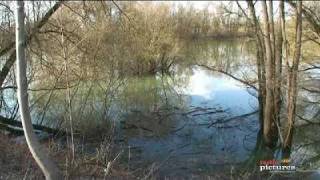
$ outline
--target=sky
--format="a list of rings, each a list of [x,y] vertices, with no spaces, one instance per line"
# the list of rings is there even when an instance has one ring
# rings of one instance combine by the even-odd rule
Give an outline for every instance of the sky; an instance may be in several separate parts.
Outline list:
[[[181,5],[185,6],[190,5],[192,4],[194,8],[201,10],[207,7],[208,6],[210,7],[217,6],[222,3],[225,3],[226,4],[230,2],[226,1],[166,1],[169,3],[173,4],[177,6],[177,5]],[[212,9],[214,9],[213,7]],[[210,8],[209,9],[210,11]]]
[[[235,1],[168,1],[166,2],[171,3],[177,5],[182,4],[180,5],[186,6],[190,4],[192,4],[195,8],[200,10],[206,8],[209,4],[209,12],[211,9],[213,10],[215,6],[217,6],[222,3],[226,5],[227,5],[231,2],[233,2],[233,8],[236,8],[232,11],[235,11],[237,8]],[[261,2],[258,2],[255,6],[256,12],[258,16],[260,16],[262,12]],[[273,1],[273,6],[274,12],[276,15],[278,11],[279,1]],[[239,5],[240,4],[242,8],[246,10],[247,6],[247,3],[244,1],[239,1]],[[285,12],[289,12],[288,10],[290,9],[288,5],[285,2]],[[212,8],[210,8],[211,6]]]
[[[203,9],[209,4],[211,5],[209,6],[216,5],[217,5],[221,3],[222,2],[216,1],[168,1],[174,4],[178,4],[176,5],[180,4],[184,5],[193,4],[193,6],[197,9]],[[226,1],[223,2],[226,3]]]

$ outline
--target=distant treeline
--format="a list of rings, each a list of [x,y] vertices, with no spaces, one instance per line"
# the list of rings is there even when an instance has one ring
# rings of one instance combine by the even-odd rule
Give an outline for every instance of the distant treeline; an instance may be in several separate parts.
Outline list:
[[[199,38],[232,38],[246,35],[246,21],[236,13],[229,11],[225,5],[215,6],[208,6],[202,9],[198,9],[190,5],[185,6],[181,5],[175,6],[167,2],[117,2],[109,1],[81,2],[71,1],[64,3],[39,31],[29,44],[30,52],[30,58],[32,62],[32,76],[37,77],[47,77],[53,81],[59,77],[59,83],[64,84],[65,73],[64,68],[66,60],[70,69],[69,80],[99,78],[98,72],[104,71],[108,75],[133,75],[154,74],[160,72],[168,72],[173,65],[183,60],[181,50],[186,41]],[[10,42],[14,42],[14,23],[12,13],[3,10],[1,26],[1,47],[6,47]],[[31,3],[26,7],[27,17],[26,21],[27,28],[32,27],[42,15],[48,5],[47,1],[37,3]],[[9,1],[8,7],[12,7]]]

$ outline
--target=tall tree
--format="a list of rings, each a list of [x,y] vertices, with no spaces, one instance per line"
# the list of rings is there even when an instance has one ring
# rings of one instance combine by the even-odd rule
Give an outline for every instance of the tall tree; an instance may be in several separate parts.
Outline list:
[[[280,126],[280,116],[282,104],[281,95],[282,75],[282,58],[285,51],[281,50],[284,48],[284,43],[286,40],[284,41],[282,30],[282,26],[284,26],[284,23],[282,23],[284,19],[284,1],[282,0],[279,3],[279,8],[278,27],[275,34],[275,44],[274,42],[275,50],[275,67],[274,74],[275,72],[274,79],[275,86],[274,93],[274,108],[275,110],[274,115],[275,113],[274,118],[275,122],[277,125],[279,136],[281,143],[283,143],[283,141]]]
[[[260,108],[259,114],[260,124],[260,128],[263,129],[263,124],[264,112],[265,102],[266,86],[265,81],[266,83],[265,76],[265,56],[263,40],[263,35],[261,30],[259,21],[256,15],[254,5],[252,1],[253,0],[247,0],[248,8],[249,6],[250,16],[251,20],[250,20],[253,27],[256,38],[257,51],[256,60],[258,75],[258,81],[259,87],[258,92],[259,110]]]
[[[263,27],[261,26],[256,14],[253,2],[251,0],[247,0],[248,7],[250,11],[251,19],[256,38],[257,50],[257,64],[259,88],[259,107],[261,108],[260,112],[261,129],[263,129],[263,138],[266,145],[273,147],[277,142],[279,135],[282,143],[282,139],[280,125],[281,94],[282,63],[282,48],[283,40],[281,28],[276,28],[273,16],[273,2],[268,0],[268,6],[265,0],[262,3],[262,23]],[[283,12],[283,1],[279,3],[279,7]],[[279,20],[283,14],[280,13]]]
[[[276,135],[278,131],[277,131],[274,118],[274,78],[274,56],[272,48],[274,47],[273,43],[275,42],[270,38],[273,38],[273,33],[270,24],[273,24],[272,19],[274,19],[269,17],[274,15],[272,14],[268,14],[268,8],[265,0],[263,1],[262,2],[262,11],[264,27],[263,29],[265,49],[265,53],[266,81],[266,101],[264,109],[264,117],[263,121],[264,123],[263,128],[264,128],[263,132],[264,138],[266,145],[271,146],[275,144]]]
[[[28,88],[26,69],[27,64],[25,55],[26,43],[26,37],[24,21],[25,16],[24,15],[24,1],[17,1],[16,4],[16,45],[17,69],[16,73],[17,81],[17,94],[20,110],[22,124],[27,143],[31,153],[39,166],[43,172],[47,180],[59,180],[64,179],[60,171],[53,161],[48,158],[47,154],[43,150],[33,130],[29,107],[28,96],[27,88]]]
[[[293,127],[295,120],[296,112],[297,80],[299,64],[301,56],[301,48],[302,26],[302,1],[298,1],[297,4],[297,8],[295,8],[296,14],[296,18],[295,31],[296,29],[295,38],[295,47],[293,57],[291,63],[288,59],[286,64],[287,68],[287,124],[285,137],[283,146],[285,152],[290,151],[291,146],[292,142],[293,132]]]

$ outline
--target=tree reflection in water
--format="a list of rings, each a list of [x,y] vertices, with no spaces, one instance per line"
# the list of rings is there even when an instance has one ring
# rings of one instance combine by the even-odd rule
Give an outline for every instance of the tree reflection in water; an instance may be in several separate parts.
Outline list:
[[[241,42],[237,41],[201,41],[193,43],[188,43],[180,50],[179,63],[171,68],[170,74],[163,74],[147,75],[143,77],[131,77],[121,78],[114,76],[94,81],[81,81],[76,88],[72,88],[73,98],[74,117],[77,130],[82,131],[89,136],[101,136],[105,133],[110,133],[110,129],[114,123],[115,142],[117,146],[126,149],[125,154],[130,155],[131,170],[150,167],[153,162],[156,166],[159,176],[175,176],[188,177],[188,174],[205,174],[215,176],[222,175],[226,178],[233,177],[252,177],[269,176],[269,174],[259,174],[258,164],[260,160],[269,159],[281,159],[281,154],[279,149],[270,150],[262,146],[259,121],[258,106],[255,90],[223,74],[205,69],[194,64],[195,60],[197,64],[201,64],[217,68],[247,81],[255,82],[255,50],[251,43],[246,41]],[[317,138],[316,127],[306,125],[299,127],[296,131],[290,160],[300,168],[317,167],[319,160],[319,142]],[[45,124],[63,121],[66,112],[63,91],[54,91],[51,95],[42,91],[33,91],[32,95],[33,109],[32,113],[37,123],[46,118]],[[310,103],[306,103],[302,94],[299,107],[298,113],[303,116],[305,111],[310,112]],[[128,156],[122,156],[122,162],[128,162]],[[50,103],[46,105],[50,96]],[[318,106],[311,108],[318,110]],[[307,100],[311,101],[308,95]]]

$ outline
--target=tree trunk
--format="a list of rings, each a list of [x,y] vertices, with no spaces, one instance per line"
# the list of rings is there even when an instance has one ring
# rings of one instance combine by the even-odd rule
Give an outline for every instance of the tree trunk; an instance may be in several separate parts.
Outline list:
[[[33,130],[29,107],[27,88],[26,65],[27,65],[25,57],[26,37],[25,29],[24,24],[24,1],[17,1],[16,4],[16,46],[17,68],[16,76],[17,78],[17,95],[20,109],[21,119],[23,127],[24,132],[28,146],[34,158],[39,166],[43,172],[47,180],[59,180],[64,179],[60,171],[54,163],[53,163],[42,149],[40,144]]]
[[[265,48],[266,64],[265,62],[266,70],[266,101],[264,109],[264,119],[263,132],[264,140],[267,146],[272,147],[274,146],[276,142],[275,142],[277,131],[276,126],[274,123],[274,77],[273,79],[274,71],[274,62],[270,36],[269,16],[273,16],[272,15],[268,15],[267,4],[266,6],[266,1],[262,1],[263,16],[264,30],[264,40]]]
[[[7,46],[7,47],[0,51],[0,56],[5,56],[3,55],[9,54],[9,56],[0,72],[0,86],[1,88],[6,78],[9,73],[11,68],[15,62],[16,58],[16,55],[15,42],[12,43]],[[31,31],[30,35],[26,38],[25,44],[28,44],[38,31],[49,19],[59,8],[62,5],[63,1],[58,1],[52,8],[48,10],[48,11],[44,16],[36,25]]]
[[[269,5],[268,12],[268,17],[270,36],[271,46],[271,50],[272,58],[275,62],[275,33],[274,26],[273,9],[273,2],[270,0],[268,0],[268,7]]]
[[[284,4],[283,0],[279,2],[279,27],[277,30],[276,34],[275,51],[275,74],[274,79],[275,77],[274,84],[275,82],[274,97],[274,107],[275,111],[274,116],[275,123],[277,123],[278,131],[281,143],[282,142],[283,142],[282,136],[280,128],[280,116],[282,103],[281,96],[281,92],[282,72],[282,55],[283,51],[282,50],[283,46],[283,42],[282,27],[281,29],[282,23],[282,19],[284,19]]]
[[[259,110],[260,128],[262,131],[263,127],[264,110],[265,102],[265,94],[266,90],[265,79],[265,63],[264,58],[265,58],[263,41],[262,34],[258,19],[256,15],[253,2],[251,0],[247,0],[248,8],[249,6],[250,14],[252,19],[252,23],[256,37],[257,53],[256,57],[256,61],[258,76],[258,81],[259,87],[258,92]]]
[[[301,53],[301,47],[302,25],[302,1],[298,1],[297,3],[296,14],[296,30],[295,45],[295,49],[292,63],[291,67],[289,63],[287,63],[287,74],[288,75],[287,80],[287,118],[288,116],[287,123],[286,134],[283,146],[285,152],[290,150],[292,142],[293,132],[293,127],[295,119],[296,106],[297,86],[297,78],[300,59]]]

